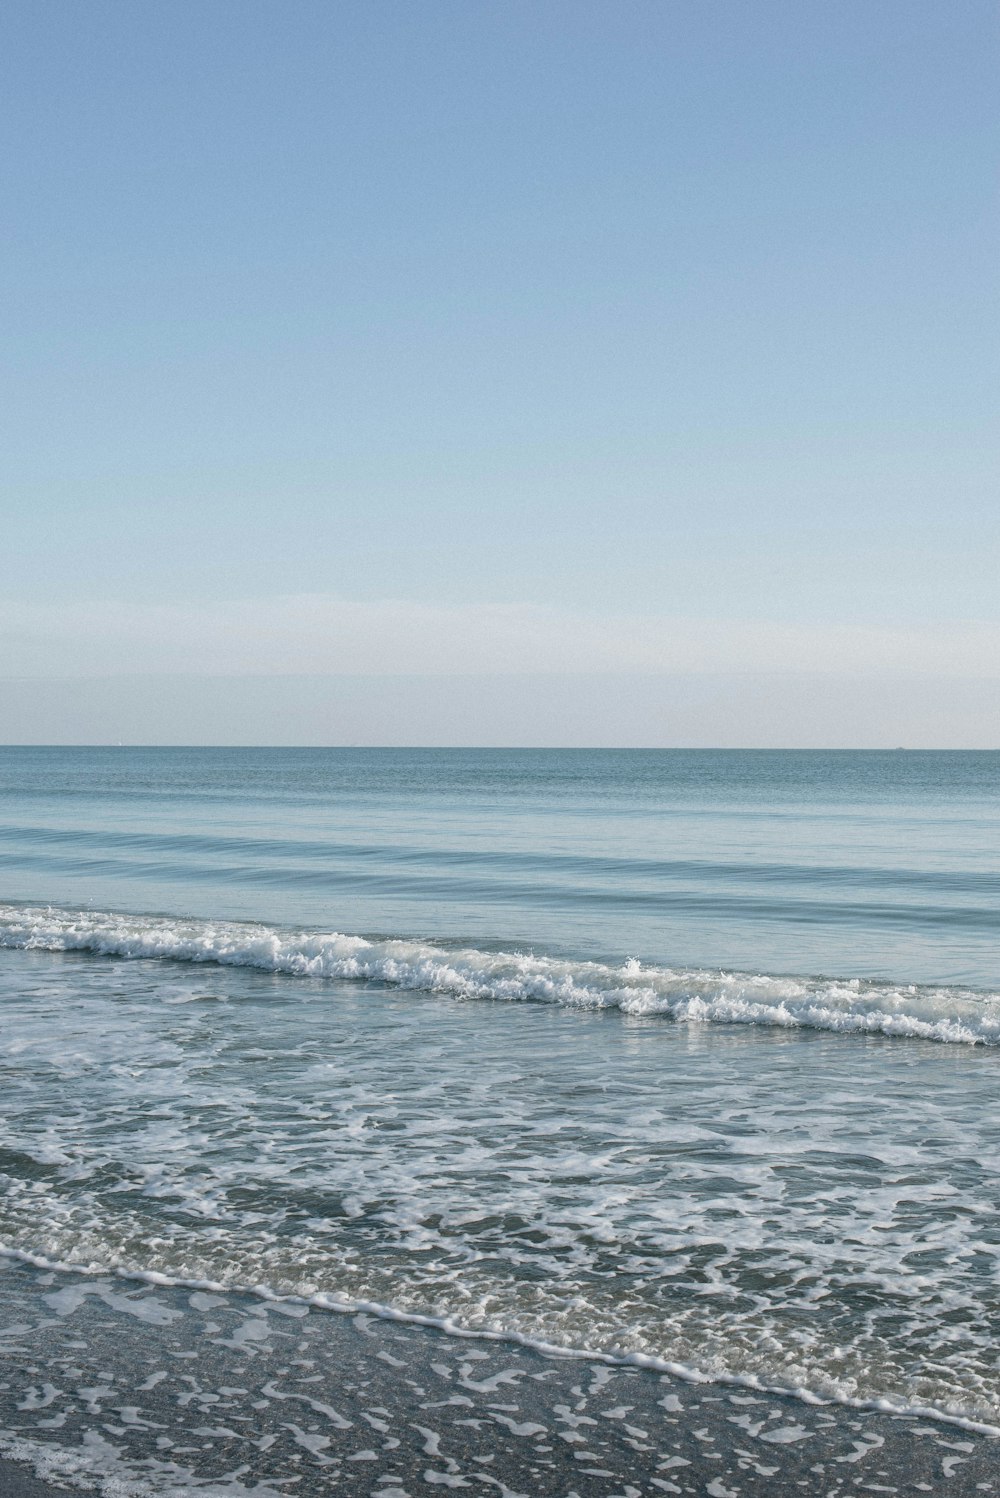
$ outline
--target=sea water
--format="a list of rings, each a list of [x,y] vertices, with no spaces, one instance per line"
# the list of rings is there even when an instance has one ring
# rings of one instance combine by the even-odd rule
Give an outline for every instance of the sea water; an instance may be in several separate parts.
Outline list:
[[[87,1273],[254,1291],[314,1310],[355,1306],[505,1338],[674,1368],[737,1385],[1000,1425],[1000,974],[997,961],[1000,754],[912,753],[4,748],[0,758],[0,1249],[55,1276]]]

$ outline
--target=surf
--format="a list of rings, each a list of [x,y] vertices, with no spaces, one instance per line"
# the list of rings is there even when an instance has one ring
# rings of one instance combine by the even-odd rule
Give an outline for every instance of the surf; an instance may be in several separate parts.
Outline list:
[[[296,977],[378,983],[417,994],[446,994],[460,1000],[555,1004],[573,1008],[616,1011],[627,1016],[665,1019],[681,1025],[719,1024],[768,1026],[896,1037],[972,1046],[1000,1046],[1000,994],[947,985],[895,984],[886,980],[783,975],[645,964],[634,958],[617,965],[514,950],[497,952],[396,937],[376,938],[334,931],[311,931],[266,924],[0,904],[0,948],[84,953],[126,960],[155,960],[251,968]]]

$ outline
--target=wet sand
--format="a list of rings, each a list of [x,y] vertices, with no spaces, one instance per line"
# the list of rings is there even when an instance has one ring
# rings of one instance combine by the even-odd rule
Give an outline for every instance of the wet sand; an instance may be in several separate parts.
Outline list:
[[[204,1498],[352,1495],[409,1498],[449,1489],[514,1498],[642,1498],[646,1495],[695,1494],[716,1498],[761,1498],[792,1494],[1000,1494],[1000,1439],[917,1416],[891,1416],[712,1383],[695,1383],[633,1367],[549,1355],[508,1342],[466,1338],[382,1318],[312,1311],[303,1305],[39,1271],[7,1262],[0,1267],[0,1422],[6,1434],[0,1484],[2,1498],[33,1498],[80,1489],[117,1495],[198,1493]]]
[[[57,1494],[63,1495],[74,1490],[62,1486],[58,1487],[51,1483],[44,1482],[31,1475],[30,1469],[21,1464],[0,1459],[0,1495],[4,1498],[50,1498]]]

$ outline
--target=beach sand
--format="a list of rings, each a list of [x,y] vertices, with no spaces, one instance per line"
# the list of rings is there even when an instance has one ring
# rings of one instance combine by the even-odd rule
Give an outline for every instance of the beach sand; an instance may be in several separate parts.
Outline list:
[[[359,1494],[398,1498],[452,1489],[511,1498],[640,1498],[647,1494],[747,1495],[885,1493],[1000,1494],[1000,1441],[988,1435],[915,1415],[893,1416],[715,1383],[699,1383],[633,1367],[547,1354],[506,1341],[464,1337],[374,1316],[315,1311],[302,1304],[42,1271],[8,1261],[0,1271],[0,1409],[5,1436],[0,1492],[6,1498],[40,1498],[68,1487],[114,1494],[293,1495]]]
[[[22,1464],[0,1459],[0,1494],[5,1498],[51,1498],[51,1495],[62,1494],[74,1490],[42,1481],[32,1475],[29,1469]]]

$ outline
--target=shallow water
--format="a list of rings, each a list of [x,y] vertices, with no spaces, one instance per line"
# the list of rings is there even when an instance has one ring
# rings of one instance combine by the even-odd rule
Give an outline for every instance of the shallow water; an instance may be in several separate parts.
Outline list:
[[[0,755],[0,1083],[0,1245],[38,1262],[259,1288],[329,1304],[365,1302],[421,1317],[839,1399],[929,1409],[1000,1426],[1000,1114],[1000,1002],[996,983],[998,755],[385,751],[4,750]]]
[[[297,1302],[43,1271],[0,1260],[0,1357],[0,1492],[21,1493],[8,1483],[28,1465],[50,1480],[96,1488],[110,1498],[277,1498],[290,1492],[301,1498],[413,1498],[442,1487],[504,1498],[637,1498],[645,1494],[705,1498],[844,1498],[859,1491],[894,1494],[947,1492],[951,1498],[980,1498],[1000,1491],[995,1439],[924,1418],[842,1408],[623,1365],[552,1354],[501,1339],[458,1336],[384,1317],[318,1313]],[[48,1485],[36,1498],[58,1498]]]

